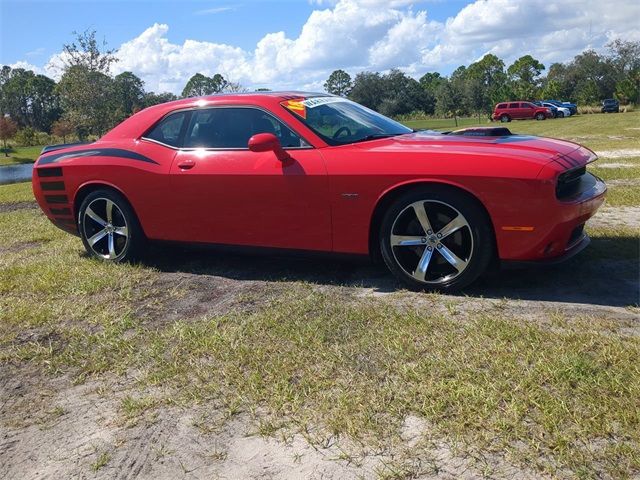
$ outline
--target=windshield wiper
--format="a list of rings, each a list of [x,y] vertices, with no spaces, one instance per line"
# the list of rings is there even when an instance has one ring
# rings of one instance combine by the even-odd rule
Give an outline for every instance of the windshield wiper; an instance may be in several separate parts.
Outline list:
[[[391,137],[402,135],[401,133],[392,133],[394,134],[386,133],[378,133],[376,134],[370,134],[363,137],[354,141],[353,143],[361,142],[366,141]]]

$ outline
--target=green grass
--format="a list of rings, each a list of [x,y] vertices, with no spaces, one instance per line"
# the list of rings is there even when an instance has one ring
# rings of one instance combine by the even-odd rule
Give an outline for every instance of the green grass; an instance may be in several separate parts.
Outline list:
[[[27,201],[35,201],[30,182],[23,182],[14,184],[0,186],[0,203],[7,203]]]
[[[282,430],[300,432],[313,444],[322,444],[333,435],[349,438],[375,451],[398,444],[401,424],[407,415],[416,415],[428,421],[436,442],[446,441],[474,459],[497,453],[536,472],[584,478],[627,478],[640,472],[640,337],[631,333],[637,325],[594,310],[589,313],[550,310],[542,322],[528,320],[507,301],[468,311],[445,296],[424,295],[425,309],[401,291],[388,297],[361,297],[341,288],[320,289],[302,282],[284,281],[268,292],[258,289],[246,294],[241,304],[252,306],[214,315],[186,315],[164,324],[161,313],[172,309],[172,301],[188,294],[189,289],[167,287],[156,270],[143,265],[110,265],[85,258],[80,240],[57,229],[36,209],[24,209],[0,213],[0,365],[28,365],[44,373],[70,375],[78,381],[106,374],[126,379],[135,371],[136,384],[129,382],[119,412],[129,422],[166,405],[210,402],[229,416],[251,411],[262,435],[273,435]],[[595,149],[638,148],[637,114],[595,115],[543,122],[515,122],[508,126],[516,132],[546,134],[573,139],[578,135],[588,136],[583,142]],[[590,262],[619,262],[615,275],[637,282],[638,232],[633,228],[588,228],[594,242],[571,267],[576,277],[588,284]],[[608,205],[640,205],[640,157],[602,158],[589,169],[609,182]],[[421,452],[420,444],[379,474],[401,479],[418,473],[414,467]],[[0,205],[33,200],[30,183],[0,186]],[[108,452],[97,453],[92,468],[98,471],[110,461]],[[60,420],[63,410],[41,414],[52,423]],[[610,140],[613,131],[626,132],[621,140]],[[611,163],[625,163],[631,167],[602,168]]]
[[[4,149],[0,149],[0,165],[7,165],[27,163],[33,163],[41,153],[43,146],[39,146],[21,147],[15,146],[9,148],[8,157],[5,154]]]
[[[528,120],[516,121],[504,124],[483,120],[481,126],[497,125],[505,126],[515,133],[538,135],[575,141],[595,150],[613,150],[623,148],[640,148],[640,131],[637,127],[640,123],[640,112],[631,112],[612,115],[579,115],[561,119],[551,119],[543,121]],[[427,119],[429,120],[406,121],[402,123],[414,129],[425,128],[447,130],[454,128],[452,120]],[[460,127],[478,125],[476,118],[464,118]]]
[[[457,314],[454,307],[447,313],[401,301],[403,293],[383,298],[364,298],[344,292],[323,291],[302,282],[288,282],[265,302],[265,292],[247,293],[243,303],[259,307],[215,315],[183,317],[166,325],[144,312],[143,304],[170,309],[172,300],[186,292],[157,285],[158,272],[142,265],[111,265],[84,258],[81,241],[54,228],[36,209],[0,213],[0,364],[29,364],[52,374],[71,374],[79,381],[107,373],[118,376],[135,370],[137,382],[121,403],[122,415],[130,420],[165,404],[191,405],[208,401],[229,412],[258,412],[259,432],[271,435],[283,429],[303,432],[311,442],[321,443],[332,435],[347,436],[375,449],[398,442],[400,427],[406,415],[417,415],[429,421],[434,434],[474,456],[497,452],[531,469],[561,476],[626,477],[640,470],[640,338],[625,333],[632,325],[597,314],[550,314],[545,324],[527,321],[504,310],[501,303],[484,310]],[[637,232],[621,229],[590,232],[626,249],[601,246],[590,258],[638,258],[630,240]],[[0,187],[0,204],[14,197],[29,199],[29,184]],[[101,453],[93,466],[97,471],[108,462],[108,454]],[[443,302],[439,296],[424,296],[432,302]],[[150,396],[156,386],[160,393]]]

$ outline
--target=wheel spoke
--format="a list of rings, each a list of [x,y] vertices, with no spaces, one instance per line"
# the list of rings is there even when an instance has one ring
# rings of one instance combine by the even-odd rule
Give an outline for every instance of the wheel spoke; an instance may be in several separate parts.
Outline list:
[[[91,247],[92,246],[107,235],[107,231],[104,229],[98,232],[88,239],[87,240],[87,241]]]
[[[421,202],[416,202],[412,204],[413,209],[419,222],[423,229],[425,234],[430,235],[432,232],[432,228],[429,221],[426,210],[424,206],[424,202],[420,201]]]
[[[113,233],[109,233],[108,236],[108,240],[109,258],[115,258],[116,256],[114,240],[114,236]]]
[[[422,245],[424,244],[423,239],[425,237],[419,236],[413,236],[397,235],[391,234],[391,246],[411,246]]]
[[[467,262],[461,259],[450,250],[445,245],[441,244],[437,249],[444,258],[459,272],[460,272],[466,268]]]
[[[113,213],[113,209],[114,203],[110,200],[106,199],[106,208],[107,222],[111,224],[113,223],[113,219],[112,217]]]
[[[462,228],[468,226],[467,222],[462,215],[459,215],[451,221],[446,225],[437,233],[438,239],[442,240],[451,234]]]
[[[91,208],[92,207],[88,207],[85,212],[85,215],[89,216],[90,218],[103,227],[107,225],[108,222],[104,220],[94,212]]]
[[[114,232],[115,233],[119,235],[124,236],[126,237],[128,234],[128,230],[126,226],[121,226],[123,227],[115,227]]]
[[[424,251],[422,256],[417,266],[415,271],[413,272],[413,276],[420,281],[424,281],[430,262],[433,252],[432,247],[427,247]]]

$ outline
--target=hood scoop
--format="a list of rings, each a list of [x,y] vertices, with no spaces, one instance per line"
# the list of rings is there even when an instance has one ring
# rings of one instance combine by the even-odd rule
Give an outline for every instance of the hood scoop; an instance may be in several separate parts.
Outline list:
[[[513,134],[508,128],[502,127],[472,127],[458,130],[446,133],[449,135],[468,136],[479,137],[499,137],[512,136]]]

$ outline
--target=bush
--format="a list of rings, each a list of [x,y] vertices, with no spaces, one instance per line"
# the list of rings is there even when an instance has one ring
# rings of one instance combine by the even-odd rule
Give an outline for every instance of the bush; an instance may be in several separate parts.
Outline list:
[[[29,127],[25,127],[17,132],[14,138],[14,142],[19,146],[32,146],[37,144],[37,132],[33,128]]]

